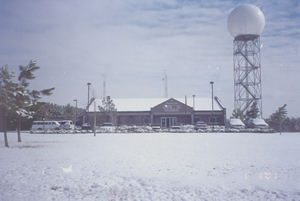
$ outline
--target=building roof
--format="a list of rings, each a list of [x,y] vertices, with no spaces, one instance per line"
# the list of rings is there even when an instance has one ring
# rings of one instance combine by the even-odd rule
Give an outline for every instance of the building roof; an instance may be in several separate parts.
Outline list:
[[[112,99],[116,107],[118,112],[122,112],[129,111],[133,112],[144,111],[149,111],[154,107],[172,98],[135,98],[137,99]],[[195,110],[198,111],[211,111],[212,109],[212,102],[211,98],[195,98]],[[217,97],[215,97],[214,102],[214,111],[221,111],[225,108]],[[93,101],[96,101],[96,109],[98,112],[98,106],[102,104],[102,100],[101,98],[97,98]],[[187,98],[186,101],[188,106],[193,107],[193,98]],[[173,98],[174,99],[184,104],[185,104],[185,98]],[[89,107],[89,111],[94,111],[94,103],[92,103]]]

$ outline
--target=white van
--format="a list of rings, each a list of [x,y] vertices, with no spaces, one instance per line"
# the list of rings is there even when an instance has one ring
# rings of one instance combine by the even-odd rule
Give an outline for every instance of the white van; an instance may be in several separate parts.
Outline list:
[[[62,120],[64,121],[59,121],[60,126],[59,129],[70,130],[74,130],[75,126],[74,127],[73,121],[69,120]]]
[[[33,123],[31,129],[32,130],[49,130],[47,129],[54,130],[59,130],[60,124],[56,121],[33,121]]]
[[[228,119],[225,124],[226,129],[236,129],[240,130],[245,129],[245,124],[239,119]]]
[[[247,127],[250,128],[266,129],[270,128],[269,127],[269,125],[262,119],[250,119],[247,123]]]

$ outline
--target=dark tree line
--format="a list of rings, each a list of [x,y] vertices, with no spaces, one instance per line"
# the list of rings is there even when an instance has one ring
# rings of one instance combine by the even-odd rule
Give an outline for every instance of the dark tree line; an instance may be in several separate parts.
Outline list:
[[[244,115],[243,112],[238,109],[237,110],[233,110],[232,116],[230,118],[240,119],[244,122],[246,122],[250,119],[254,119],[258,117],[259,111],[257,104],[257,101],[254,101],[250,107],[250,108]]]
[[[300,132],[300,117],[287,117],[287,104],[285,104],[273,113],[269,116],[271,117],[265,119],[266,123],[268,123],[270,128],[278,132]],[[240,111],[238,110],[234,110],[232,114],[231,118],[236,118],[240,119],[244,122],[246,123],[249,119],[253,118],[254,119],[258,117],[258,112],[259,112],[256,101],[251,106],[249,110],[250,111],[247,111],[245,115]]]
[[[44,103],[40,103],[41,105],[33,116],[32,122],[34,120],[71,120],[75,121],[75,119],[76,107],[72,106],[69,104],[65,105],[67,106],[50,103],[47,103],[43,102]],[[76,117],[77,120],[76,125],[80,125],[82,124],[82,120],[85,113],[85,109],[79,108],[77,108],[77,113]]]
[[[48,120],[71,120],[75,122],[75,116],[76,108],[68,104],[65,106],[51,103],[47,102],[38,102],[30,108],[33,113],[31,118],[22,118],[21,121],[21,125],[20,129],[23,130],[30,130],[33,121],[38,121],[38,120],[42,121],[43,119],[47,121]],[[76,121],[77,119],[76,125],[82,125],[83,117],[85,113],[85,110],[81,108],[77,108],[77,116]],[[16,121],[13,116],[10,116],[9,119],[7,126],[7,130],[16,130]]]
[[[282,121],[281,130],[283,132],[300,132],[300,117],[287,117]],[[277,131],[280,132],[280,123],[276,122],[270,118],[268,118],[264,121],[269,124],[270,128],[272,128]]]
[[[25,66],[19,65],[19,76],[16,76],[14,71],[9,71],[8,65],[2,66],[0,70],[0,131],[4,133],[4,142],[6,147],[9,147],[8,143],[7,134],[8,130],[18,130],[18,142],[21,142],[21,137],[20,130],[30,130],[33,120],[59,120],[66,119],[75,120],[75,113],[77,110],[77,125],[81,124],[84,113],[84,109],[78,108],[77,109],[69,104],[65,106],[61,106],[56,104],[48,103],[40,101],[43,96],[48,96],[52,94],[55,88],[51,88],[42,90],[33,90],[29,88],[30,80],[36,79],[35,78],[34,72],[40,68],[35,61],[30,61],[28,65]]]
[[[287,105],[286,104],[281,107],[279,107],[277,111],[275,113],[271,114],[269,118],[266,119],[266,121],[269,125],[272,128],[277,131],[281,133],[282,132],[300,132],[300,119],[298,116],[297,118],[293,117],[287,117],[287,108],[286,110]]]

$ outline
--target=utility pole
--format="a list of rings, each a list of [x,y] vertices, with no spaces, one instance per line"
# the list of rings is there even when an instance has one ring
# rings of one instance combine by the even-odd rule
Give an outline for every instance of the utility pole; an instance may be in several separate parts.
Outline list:
[[[192,118],[192,125],[195,125],[195,95],[193,95],[193,105]]]
[[[106,96],[106,87],[105,74],[102,74],[104,82],[103,80],[103,97],[105,100]]]
[[[94,127],[93,125],[94,131],[94,136],[96,136],[96,100],[94,100]]]
[[[215,122],[214,117],[214,111],[213,96],[213,86],[214,82],[212,81],[210,82],[211,86],[212,100],[212,119],[211,117],[212,123],[212,131],[214,131],[214,120]]]
[[[88,96],[87,109],[88,110],[87,115],[87,123],[89,123],[89,108],[90,102],[89,104],[90,100],[89,97],[90,87],[91,83],[89,82],[87,83],[88,87]]]
[[[75,131],[77,119],[77,99],[72,100],[76,102],[75,116],[74,129],[74,133],[75,135]]]

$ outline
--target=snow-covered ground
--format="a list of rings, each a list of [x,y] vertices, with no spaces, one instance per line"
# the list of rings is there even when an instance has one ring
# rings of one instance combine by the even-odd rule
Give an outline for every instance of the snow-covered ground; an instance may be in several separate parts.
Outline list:
[[[8,133],[10,148],[4,148],[3,133],[1,133],[0,144],[0,200],[106,200],[252,200],[300,200],[300,133],[267,134],[241,133],[177,133],[123,134],[98,134],[95,138],[92,134],[36,134],[22,133],[22,143],[17,143],[17,133]]]

